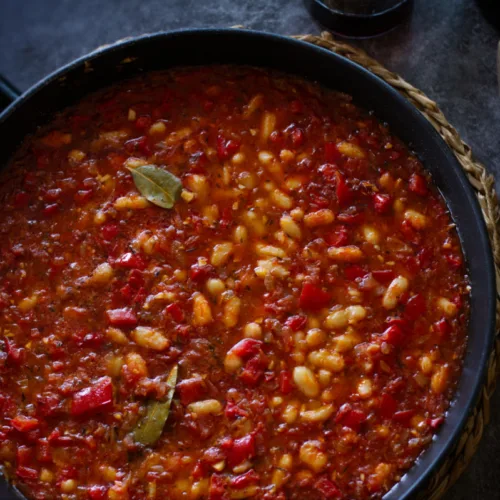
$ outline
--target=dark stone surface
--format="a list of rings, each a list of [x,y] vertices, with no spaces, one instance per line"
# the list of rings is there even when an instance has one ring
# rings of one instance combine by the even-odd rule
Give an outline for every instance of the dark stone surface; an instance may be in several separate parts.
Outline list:
[[[286,34],[319,33],[321,28],[310,17],[301,0],[249,0],[245,1],[209,0],[202,2],[191,0],[0,0],[0,71],[23,91],[51,71],[99,46],[124,37],[163,30],[187,27],[225,27],[241,23],[247,27]],[[499,34],[493,26],[495,21],[490,13],[485,16],[474,0],[416,0],[414,15],[410,22],[377,39],[356,42],[373,56],[438,102],[449,120],[472,147],[477,158],[484,162],[491,172],[497,174],[497,184],[500,188],[500,101],[496,75],[496,50]],[[500,499],[500,390],[492,400],[492,422],[487,428],[478,452],[469,468],[446,496],[446,500]],[[485,5],[499,0],[481,0]]]

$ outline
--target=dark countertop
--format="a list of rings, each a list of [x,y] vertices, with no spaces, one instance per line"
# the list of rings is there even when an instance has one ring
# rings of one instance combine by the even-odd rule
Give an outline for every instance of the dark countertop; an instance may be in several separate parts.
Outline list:
[[[249,0],[245,1],[209,0],[202,2],[191,0],[1,0],[0,23],[0,71],[23,91],[49,72],[99,46],[127,36],[185,27],[226,27],[242,23],[245,27],[286,34],[319,33],[321,29],[311,18],[301,0]],[[355,42],[370,54],[422,90],[439,104],[446,116],[472,148],[476,156],[497,178],[496,188],[500,188],[500,99],[496,76],[496,49],[500,33],[488,23],[493,19],[491,14],[484,16],[475,0],[417,0],[412,21],[379,38]],[[478,452],[467,470],[447,495],[445,500],[495,500],[500,498],[500,483],[497,475],[500,470],[500,390],[492,400],[492,421],[486,429]]]

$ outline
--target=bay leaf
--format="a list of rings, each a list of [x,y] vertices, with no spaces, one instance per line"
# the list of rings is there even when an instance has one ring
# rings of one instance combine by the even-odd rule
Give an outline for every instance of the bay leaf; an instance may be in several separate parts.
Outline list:
[[[160,401],[149,401],[146,409],[146,413],[133,432],[135,441],[146,446],[150,446],[157,442],[160,438],[169,415],[170,408],[176,385],[178,371],[178,367],[176,364],[169,374],[166,382],[169,388],[168,392],[164,400]]]
[[[132,175],[135,184],[140,193],[150,202],[160,207],[169,209],[172,208],[175,202],[179,198],[182,188],[182,183],[177,177],[168,171],[155,165],[145,165],[135,168],[128,168]]]

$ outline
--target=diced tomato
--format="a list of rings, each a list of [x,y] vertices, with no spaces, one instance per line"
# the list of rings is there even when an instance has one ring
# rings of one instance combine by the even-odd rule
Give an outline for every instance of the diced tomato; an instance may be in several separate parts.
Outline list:
[[[279,379],[279,384],[280,392],[284,394],[289,394],[293,389],[292,374],[287,370],[283,370],[280,372]]]
[[[78,204],[84,204],[88,202],[92,197],[93,195],[93,191],[91,190],[78,190],[73,197],[75,202]]]
[[[74,416],[80,416],[86,414],[90,414],[110,409],[113,402],[113,389],[111,377],[105,376],[96,381],[91,387],[88,387],[74,394],[73,397],[71,407],[71,414]]]
[[[209,278],[215,274],[215,270],[213,266],[208,264],[204,265],[193,264],[190,269],[190,277],[192,281],[198,284],[202,284],[206,282]]]
[[[30,198],[29,194],[24,191],[18,191],[14,196],[13,203],[16,208],[21,208],[26,206],[29,204]]]
[[[15,472],[17,476],[24,480],[34,480],[38,479],[38,471],[35,469],[23,466],[17,468]]]
[[[128,140],[124,145],[126,151],[131,154],[136,153],[141,153],[146,156],[150,155],[152,151],[148,143],[148,139],[145,135],[140,137]]]
[[[59,208],[58,204],[56,203],[54,204],[50,204],[45,206],[42,212],[43,212],[44,215],[48,217],[54,215],[58,212]]]
[[[210,483],[208,495],[208,500],[226,500],[229,498],[226,494],[226,482],[225,477],[219,474],[213,473],[210,478]]]
[[[330,302],[330,294],[324,291],[317,286],[310,283],[305,283],[302,288],[301,294],[299,300],[299,304],[302,309],[307,310],[313,311],[317,311],[323,308],[327,307]]]
[[[331,500],[342,499],[343,497],[342,493],[336,484],[325,476],[321,476],[314,484],[315,489],[319,491],[325,500]]]
[[[143,287],[145,283],[144,275],[143,272],[138,269],[132,269],[129,274],[128,280],[128,284],[135,289],[138,289]]]
[[[307,323],[307,317],[299,315],[289,317],[284,324],[289,327],[292,331],[296,332],[304,328]]]
[[[299,148],[304,143],[305,137],[304,131],[300,128],[294,128],[291,132],[290,137],[293,148]]]
[[[128,269],[136,269],[143,270],[146,268],[146,264],[144,260],[140,255],[129,252],[127,252],[114,261],[114,265],[121,268]]]
[[[337,162],[341,157],[342,156],[338,150],[336,143],[332,142],[326,142],[324,147],[325,159],[326,162],[333,163]]]
[[[268,363],[267,359],[263,353],[259,352],[254,356],[247,361],[243,370],[239,376],[242,381],[247,385],[251,387],[255,387],[259,383],[263,376]]]
[[[232,478],[230,482],[231,487],[238,489],[243,488],[256,483],[260,481],[260,477],[252,468],[250,470],[243,474]]]
[[[409,424],[411,419],[415,414],[415,410],[402,410],[404,411],[399,411],[395,413],[392,417],[392,420],[403,425],[407,425]]]
[[[113,326],[122,327],[135,327],[138,322],[137,318],[135,314],[132,310],[125,308],[118,309],[110,310],[106,311],[109,323]]]
[[[235,419],[239,417],[248,417],[248,412],[239,407],[239,406],[232,401],[228,401],[225,408],[224,413],[227,418],[231,419]]]
[[[325,236],[325,240],[329,246],[339,247],[348,245],[349,239],[349,234],[348,229],[342,225],[337,227],[333,233],[330,233]]]
[[[436,430],[444,423],[444,417],[437,417],[439,418],[429,419],[428,418],[429,427],[430,425],[431,429]]]
[[[358,225],[364,222],[365,218],[364,212],[360,212],[350,209],[341,213],[337,216],[337,220],[345,224],[352,225]]]
[[[34,456],[34,452],[33,448],[26,446],[20,445],[22,446],[18,446],[16,454],[16,462],[17,466],[24,466],[32,464]]]
[[[245,436],[239,439],[234,440],[230,439],[223,442],[221,446],[226,452],[227,459],[229,467],[233,467],[248,459],[252,458],[255,454],[255,436],[253,433]]]
[[[372,271],[372,274],[375,279],[381,283],[385,284],[391,282],[395,277],[395,273],[393,270],[389,269],[387,270],[376,270]]]
[[[247,359],[252,356],[256,355],[260,350],[263,344],[262,341],[250,338],[245,338],[233,346],[229,351],[229,352],[234,354],[243,359]]]
[[[336,173],[336,194],[338,203],[340,207],[344,207],[349,205],[353,199],[353,193],[351,189],[347,183],[344,176],[338,171]]]
[[[416,294],[409,299],[405,306],[404,313],[405,318],[411,321],[415,320],[424,314],[426,310],[426,303],[424,297],[420,294]]]
[[[448,253],[444,255],[446,260],[451,268],[454,269],[459,269],[462,265],[462,259],[460,255],[452,254],[448,254]]]
[[[384,418],[392,418],[392,417],[396,411],[398,403],[394,397],[387,393],[381,395],[379,410],[380,415]]]
[[[410,191],[421,196],[426,196],[428,191],[427,183],[426,179],[422,175],[414,173],[410,178],[408,187]]]
[[[50,393],[43,394],[37,395],[37,413],[43,417],[47,417],[55,415],[58,411],[59,404],[61,403],[61,398],[59,395]]]
[[[177,384],[176,389],[179,395],[181,403],[184,405],[188,405],[194,401],[200,400],[206,393],[207,389],[205,382],[202,377],[192,377],[194,378],[185,379],[181,381]]]
[[[47,438],[42,438],[38,440],[36,457],[39,462],[46,463],[50,463],[52,460],[52,455],[49,443]]]
[[[383,214],[387,213],[390,209],[392,205],[392,197],[386,194],[375,193],[373,196],[373,202],[375,211],[379,214]]]
[[[442,319],[434,323],[433,328],[436,333],[443,339],[448,337],[452,330],[451,326],[447,320],[446,318],[442,318]]]
[[[404,338],[403,332],[399,326],[394,324],[385,330],[382,335],[382,339],[389,344],[395,346],[399,346],[404,342]]]
[[[20,348],[15,345],[12,340],[7,337],[3,338],[5,345],[5,349],[7,353],[7,358],[10,363],[17,366],[23,362],[25,352],[23,348]]]
[[[150,116],[144,115],[139,117],[138,117],[135,122],[135,127],[143,131],[149,129],[152,123],[152,120]]]
[[[239,149],[241,145],[240,141],[232,139],[227,141],[223,136],[219,135],[217,138],[217,144],[216,149],[219,160],[223,161],[228,159],[232,157]]]
[[[119,233],[119,229],[117,225],[113,224],[107,224],[101,227],[101,233],[104,239],[108,241],[113,240]]]
[[[352,281],[365,276],[368,272],[364,270],[361,266],[357,265],[348,265],[344,270],[344,275],[347,280],[351,280]]]
[[[173,320],[179,323],[183,321],[184,319],[184,314],[179,304],[180,303],[174,302],[176,303],[169,304],[166,308],[166,310]]]
[[[39,427],[39,420],[35,418],[21,415],[17,415],[11,422],[12,426],[17,430],[21,432],[28,432]]]
[[[354,409],[352,407],[349,403],[345,403],[345,404],[341,406],[336,415],[335,422],[350,428],[356,432],[358,432],[363,424],[366,420],[366,414],[362,410]]]
[[[108,487],[103,485],[93,485],[89,487],[87,491],[90,500],[104,500],[108,498]]]

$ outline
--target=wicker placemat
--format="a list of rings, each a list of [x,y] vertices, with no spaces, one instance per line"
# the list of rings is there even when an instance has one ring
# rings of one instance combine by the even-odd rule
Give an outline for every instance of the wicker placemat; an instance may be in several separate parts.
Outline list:
[[[307,35],[300,35],[295,38],[320,46],[339,54],[363,66],[384,80],[397,90],[421,111],[443,138],[457,157],[475,191],[482,210],[492,244],[496,271],[497,295],[497,334],[494,348],[491,354],[488,367],[487,379],[476,407],[469,418],[462,435],[449,457],[433,477],[427,489],[419,497],[428,500],[436,500],[442,497],[448,488],[453,484],[468,465],[476,451],[483,434],[484,426],[488,423],[490,416],[490,400],[495,388],[497,377],[500,371],[500,234],[498,225],[500,212],[494,186],[494,180],[483,165],[474,160],[470,147],[464,143],[455,129],[447,120],[435,102],[430,99],[422,92],[388,69],[359,49],[334,39],[330,33],[324,32],[321,36]]]

